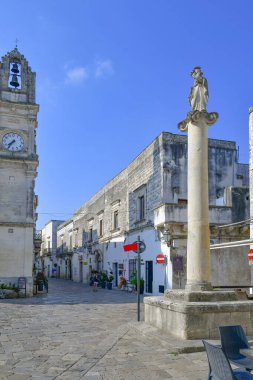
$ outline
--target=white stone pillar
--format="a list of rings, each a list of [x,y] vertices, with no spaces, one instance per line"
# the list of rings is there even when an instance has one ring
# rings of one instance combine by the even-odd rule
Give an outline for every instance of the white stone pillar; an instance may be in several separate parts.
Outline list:
[[[214,124],[218,117],[218,113],[208,113],[205,111],[194,111],[189,113],[186,120],[179,124],[179,128],[184,131],[188,130],[188,229],[187,252],[187,279],[186,290],[193,291],[211,290],[211,267],[210,244],[209,217],[208,180],[208,125]]]

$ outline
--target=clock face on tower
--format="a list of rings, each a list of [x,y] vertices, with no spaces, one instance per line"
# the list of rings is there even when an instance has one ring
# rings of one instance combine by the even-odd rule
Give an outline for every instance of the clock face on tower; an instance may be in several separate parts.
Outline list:
[[[19,134],[10,132],[4,135],[2,141],[3,147],[9,151],[15,152],[20,151],[24,148],[24,139]]]

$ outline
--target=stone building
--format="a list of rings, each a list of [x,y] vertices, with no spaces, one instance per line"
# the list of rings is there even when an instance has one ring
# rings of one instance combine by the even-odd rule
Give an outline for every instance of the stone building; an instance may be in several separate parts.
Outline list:
[[[35,224],[37,216],[36,211],[38,199],[34,192],[35,180],[37,175],[38,157],[36,150],[36,134],[38,106],[35,99],[35,81],[36,75],[31,69],[25,57],[16,48],[1,58],[0,65],[0,198],[0,282],[17,283],[19,277],[25,277],[27,284],[27,294],[33,295],[33,280],[32,276],[35,247],[34,243],[36,235]]]
[[[56,276],[56,269],[52,270],[57,267],[57,258],[56,254],[57,250],[57,227],[65,221],[61,220],[49,220],[44,226],[41,231],[41,247],[40,251],[41,267],[45,273],[47,277]]]
[[[142,276],[145,282],[145,294],[160,294],[166,288],[184,288],[186,280],[187,207],[187,136],[163,132],[132,161],[128,166],[112,179],[90,199],[75,211],[71,219],[72,249],[73,254],[71,255],[73,280],[87,282],[92,269],[113,272],[116,287],[122,274],[128,280],[136,269],[136,254],[132,252],[124,253],[123,245],[136,241],[138,236],[146,244],[146,249],[142,254]],[[219,242],[225,239],[237,240],[247,238],[249,229],[227,228],[221,233],[220,226],[249,218],[248,165],[238,163],[236,146],[235,142],[209,139],[209,206],[211,243]],[[213,285],[226,285],[229,281],[231,263],[227,259],[226,276],[220,274],[219,266],[223,253],[213,254]],[[243,267],[244,275],[239,279],[240,285],[248,281],[250,276],[245,254],[239,259],[238,264]],[[167,258],[165,264],[156,264],[156,255],[163,253]],[[59,241],[59,237],[64,235],[61,231],[66,227],[66,223],[58,227],[58,249],[62,246]]]
[[[72,279],[72,267],[73,245],[73,220],[69,219],[57,227],[57,249],[56,253],[57,259],[57,278]]]

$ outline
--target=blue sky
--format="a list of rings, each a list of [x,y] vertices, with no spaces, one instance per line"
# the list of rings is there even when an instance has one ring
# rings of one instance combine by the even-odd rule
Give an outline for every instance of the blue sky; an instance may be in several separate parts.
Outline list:
[[[125,167],[162,131],[178,133],[177,125],[190,109],[188,96],[192,81],[190,73],[194,66],[200,65],[209,84],[209,96],[208,111],[217,111],[220,116],[219,121],[209,128],[209,137],[236,141],[240,151],[240,162],[248,163],[248,109],[253,103],[253,75],[252,22],[253,0],[81,0],[24,0],[1,0],[1,23],[0,56],[13,49],[18,38],[18,47],[37,74],[37,102],[40,106],[37,142],[40,161],[36,192],[39,196],[39,211],[38,229],[50,219],[66,219],[109,180]]]

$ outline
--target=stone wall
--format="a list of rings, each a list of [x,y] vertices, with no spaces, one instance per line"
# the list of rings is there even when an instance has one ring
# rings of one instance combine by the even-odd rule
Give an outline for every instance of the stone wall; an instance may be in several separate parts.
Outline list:
[[[94,239],[98,239],[99,221],[98,214],[103,213],[104,232],[102,240],[107,240],[128,230],[136,228],[137,224],[142,225],[143,221],[138,221],[137,208],[136,203],[138,196],[143,189],[145,190],[146,201],[145,218],[144,224],[148,221],[153,222],[153,208],[160,203],[162,198],[161,185],[161,161],[160,157],[161,143],[161,134],[125,169],[110,181],[97,193],[74,213],[74,228],[78,228],[77,246],[82,245],[83,239],[83,231],[89,230],[89,224],[93,220]],[[119,217],[119,230],[114,232],[113,225],[113,211],[118,200],[120,201],[118,205]]]
[[[249,286],[251,283],[251,268],[248,262],[248,246],[241,246],[243,247],[238,247],[219,249],[211,251],[212,263],[212,286]]]

